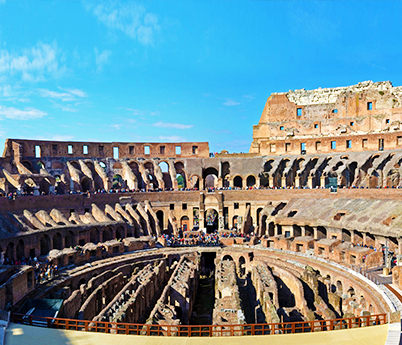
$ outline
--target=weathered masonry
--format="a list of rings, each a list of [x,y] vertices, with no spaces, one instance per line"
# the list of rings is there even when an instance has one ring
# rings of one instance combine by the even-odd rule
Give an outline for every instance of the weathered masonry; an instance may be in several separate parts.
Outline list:
[[[250,153],[262,155],[351,152],[377,150],[381,151],[391,149],[402,148],[402,87],[393,87],[390,82],[376,82],[369,81],[346,87],[329,88],[310,90],[297,90],[284,93],[274,93],[268,98],[259,122],[253,129],[253,141],[250,148]]]

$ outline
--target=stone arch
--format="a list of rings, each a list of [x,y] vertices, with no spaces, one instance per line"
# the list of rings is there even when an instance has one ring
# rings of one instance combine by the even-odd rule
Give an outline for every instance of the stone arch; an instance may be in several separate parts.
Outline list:
[[[79,163],[76,161],[70,161],[70,164],[76,169],[80,171],[81,171]]]
[[[222,261],[227,261],[225,260],[234,261],[232,256],[227,254],[222,258]]]
[[[305,225],[305,236],[309,236],[314,237],[314,230],[311,226],[307,225]]]
[[[112,179],[112,188],[115,189],[119,189],[124,188],[124,181],[121,175],[117,174],[115,174]]]
[[[234,229],[238,229],[238,215],[235,215],[232,220],[232,226]]]
[[[123,227],[118,227],[116,230],[116,236],[115,236],[117,240],[125,238],[125,236],[124,232],[125,232]]]
[[[176,161],[174,164],[174,165],[176,172],[176,178],[178,183],[179,189],[182,188],[187,188],[187,179],[185,171],[184,164],[182,161]]]
[[[352,298],[356,295],[355,292],[354,288],[351,286],[350,286],[347,292],[347,294],[348,294],[350,298]]]
[[[350,242],[351,240],[351,232],[348,230],[343,228],[342,231],[342,239],[343,241],[347,241]]]
[[[203,170],[203,174],[204,184],[205,188],[215,188],[217,187],[218,177],[218,171],[217,169],[213,167],[210,167]]]
[[[32,172],[33,172],[32,169],[32,163],[29,161],[25,160],[20,163],[27,169]]]
[[[21,239],[20,239],[17,244],[16,249],[16,256],[17,260],[23,260],[21,259],[25,258],[25,250],[24,241]]]
[[[295,224],[293,224],[293,233],[294,237],[300,237],[301,235],[301,227],[299,225]]]
[[[234,177],[233,182],[233,186],[238,188],[242,188],[243,186],[243,178],[239,175],[238,175]]]
[[[158,163],[158,164],[161,170],[163,178],[163,180],[165,184],[165,189],[169,189],[173,187],[169,169],[169,165],[167,161],[163,160]]]
[[[146,188],[146,187],[142,179],[142,176],[140,172],[138,162],[134,160],[130,160],[128,163],[133,173],[136,177],[138,182],[138,187],[139,189]]]
[[[245,275],[246,271],[246,261],[244,257],[240,255],[238,263],[238,268],[239,274],[242,278]]]
[[[252,174],[247,177],[246,182],[247,187],[252,187],[256,185],[256,180],[257,182],[255,175],[252,175]]]
[[[268,216],[265,214],[263,215],[262,215],[259,226],[260,230],[260,235],[265,235],[267,231],[267,220]],[[259,218],[260,217],[256,218],[259,219]]]
[[[46,255],[49,253],[50,249],[50,239],[48,235],[44,234],[40,239],[40,255]]]
[[[268,236],[271,237],[275,235],[275,226],[274,222],[270,222],[268,226]]]
[[[81,183],[81,187],[83,192],[86,192],[91,191],[92,187],[91,189],[91,184],[92,184],[90,179],[86,176],[84,176],[83,178],[82,176]]]
[[[6,248],[6,252],[5,257],[8,258],[9,261],[13,261],[14,259],[14,244],[13,242],[9,242]]]
[[[264,208],[261,207],[257,208],[256,215],[257,222],[257,226],[261,225],[260,224],[260,214],[263,209]]]
[[[327,238],[327,232],[326,228],[322,226],[318,226],[317,229],[317,239],[326,238]]]
[[[95,228],[94,228],[90,230],[90,242],[96,244],[100,241],[99,230]]]
[[[65,236],[65,244],[66,248],[73,247],[75,246],[75,236],[73,231],[68,231],[66,235]]]
[[[62,239],[62,235],[58,232],[56,232],[53,237],[53,249],[63,250]]]
[[[288,158],[283,158],[279,164],[278,168],[277,168],[273,177],[274,179],[274,186],[277,187],[282,187],[282,181],[284,176],[283,175],[284,170],[285,170],[290,162],[290,159]],[[286,178],[284,182],[285,184],[286,187]]]
[[[159,226],[162,232],[164,231],[164,212],[162,210],[158,210],[156,213],[157,219],[159,223]]]
[[[102,242],[104,242],[109,241],[113,239],[113,233],[111,229],[109,228],[107,228],[103,230],[102,235]]]
[[[200,189],[200,176],[196,174],[192,174],[189,179],[190,186],[189,187],[189,188],[196,189]]]
[[[226,161],[221,163],[221,177],[223,180],[223,187],[229,187],[230,183],[229,184],[230,170],[230,163]]]
[[[191,230],[190,227],[189,218],[186,216],[182,216],[184,217],[181,217],[180,223],[180,227],[182,231],[187,231]]]
[[[151,161],[145,161],[144,164],[145,169],[148,170],[148,177],[153,189],[157,189],[159,186],[157,179],[155,175],[154,167],[154,163]]]
[[[207,233],[212,233],[218,230],[218,212],[213,208],[211,208],[205,211],[205,226],[207,230]]]
[[[338,293],[341,294],[342,294],[343,290],[343,286],[341,281],[339,279],[336,283],[336,288]]]

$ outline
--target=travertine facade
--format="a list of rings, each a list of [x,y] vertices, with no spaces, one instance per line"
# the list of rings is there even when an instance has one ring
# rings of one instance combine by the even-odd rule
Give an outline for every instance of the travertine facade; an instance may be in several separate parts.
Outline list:
[[[268,98],[259,122],[253,129],[253,141],[250,148],[250,153],[262,155],[268,155],[318,153],[347,152],[378,150],[386,150],[398,148],[402,148],[402,87],[393,87],[390,82],[376,82],[369,81],[346,87],[330,88],[311,90],[297,90],[284,93],[274,93]]]

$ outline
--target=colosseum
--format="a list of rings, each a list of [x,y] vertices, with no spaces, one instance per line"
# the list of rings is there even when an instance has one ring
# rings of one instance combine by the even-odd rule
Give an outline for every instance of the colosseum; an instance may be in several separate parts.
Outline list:
[[[209,342],[269,342],[273,344],[399,344],[401,331],[402,289],[402,127],[402,87],[393,87],[391,82],[367,82],[347,87],[274,93],[268,98],[258,124],[253,127],[253,138],[249,153],[210,153],[208,142],[157,143],[71,142],[7,139],[0,163],[0,228],[1,276],[0,294],[1,342],[8,344],[46,344],[86,344],[139,341],[144,344],[160,341],[171,344]]]

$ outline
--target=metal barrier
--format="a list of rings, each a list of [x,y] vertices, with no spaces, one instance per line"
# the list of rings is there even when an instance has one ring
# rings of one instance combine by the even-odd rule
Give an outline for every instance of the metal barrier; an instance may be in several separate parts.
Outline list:
[[[204,325],[164,325],[120,323],[58,318],[44,317],[38,317],[30,315],[26,316],[22,314],[12,314],[12,321],[15,323],[43,326],[50,328],[91,332],[133,335],[161,336],[198,337],[229,336],[261,335],[282,334],[301,333],[325,331],[357,328],[385,324],[387,321],[387,314],[381,314],[339,319],[291,322],[279,323],[253,324]]]

